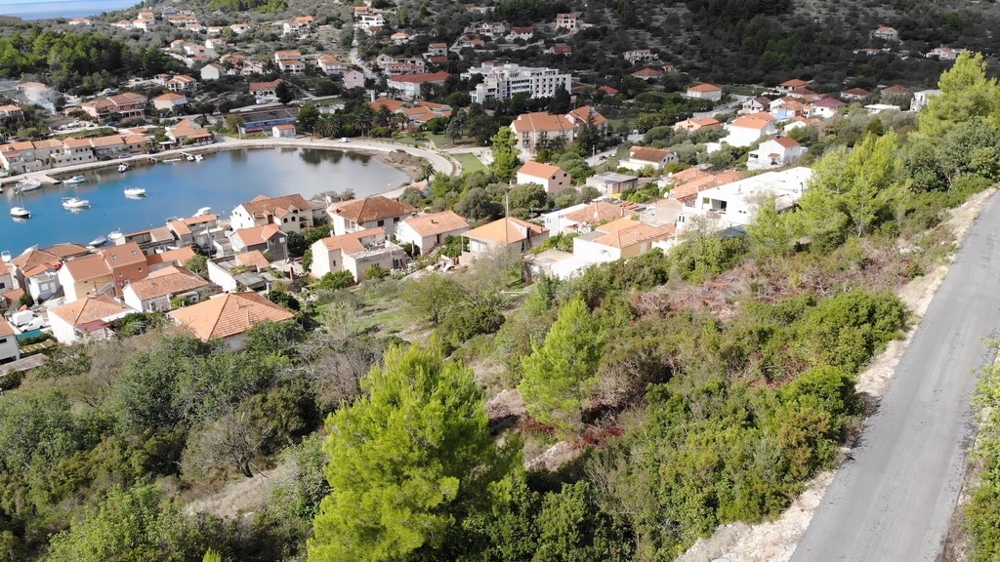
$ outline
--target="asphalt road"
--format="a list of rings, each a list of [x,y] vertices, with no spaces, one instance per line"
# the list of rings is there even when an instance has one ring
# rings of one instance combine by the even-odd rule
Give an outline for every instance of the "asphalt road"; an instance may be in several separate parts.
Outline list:
[[[898,366],[877,412],[868,420],[860,442],[834,479],[792,558],[792,562],[909,562],[936,561],[943,548],[944,538],[960,492],[968,449],[975,438],[970,399],[976,383],[976,370],[994,358],[984,341],[997,337],[1000,320],[1000,197],[992,198],[968,232],[964,242]]]

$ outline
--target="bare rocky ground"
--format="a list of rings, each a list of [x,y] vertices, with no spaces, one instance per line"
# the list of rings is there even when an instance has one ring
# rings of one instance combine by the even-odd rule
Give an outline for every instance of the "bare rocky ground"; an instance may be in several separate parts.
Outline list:
[[[787,562],[791,557],[799,541],[809,525],[814,512],[833,480],[835,471],[826,471],[818,475],[807,485],[806,489],[778,519],[754,525],[739,523],[722,526],[710,537],[698,541],[675,562]],[[903,339],[891,342],[858,378],[857,390],[874,402],[883,394],[898,362],[916,330],[917,321]],[[913,312],[916,320],[922,317],[947,273],[955,252],[947,261],[925,275],[909,282],[898,291],[899,296]],[[996,193],[997,189],[990,189],[973,197],[963,205],[953,210],[945,225],[953,234],[957,245],[961,243],[965,234],[986,203]],[[958,525],[954,525],[949,537],[950,550],[946,559],[950,561],[965,561],[962,546],[964,542]]]

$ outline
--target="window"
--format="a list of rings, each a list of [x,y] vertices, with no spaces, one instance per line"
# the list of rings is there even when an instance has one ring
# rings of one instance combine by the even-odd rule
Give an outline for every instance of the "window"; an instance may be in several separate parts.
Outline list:
[[[383,220],[378,220],[377,222],[377,226],[379,227],[383,227],[385,225],[385,221]]]
[[[2,337],[4,338],[0,338],[0,344],[5,343],[8,341],[6,337]]]

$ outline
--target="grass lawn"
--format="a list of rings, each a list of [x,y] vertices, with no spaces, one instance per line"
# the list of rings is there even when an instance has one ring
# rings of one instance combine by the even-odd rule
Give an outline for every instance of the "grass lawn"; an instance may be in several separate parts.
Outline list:
[[[463,174],[476,172],[477,171],[488,171],[486,167],[474,154],[468,153],[459,153],[450,155],[462,165]]]

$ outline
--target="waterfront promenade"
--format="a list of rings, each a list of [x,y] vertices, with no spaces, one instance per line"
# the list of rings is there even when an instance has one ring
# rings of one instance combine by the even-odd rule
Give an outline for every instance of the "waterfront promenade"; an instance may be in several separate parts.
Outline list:
[[[188,154],[209,153],[228,150],[269,148],[278,147],[324,149],[363,152],[387,152],[402,151],[412,156],[426,159],[434,167],[435,171],[451,175],[461,172],[460,163],[439,152],[429,149],[400,144],[385,140],[361,138],[357,139],[350,139],[346,142],[332,139],[315,139],[310,137],[294,138],[234,139],[222,136],[222,140],[210,145],[190,146],[167,150],[152,154],[138,154],[124,158],[73,165],[12,176],[0,179],[0,185],[15,183],[24,179],[35,179],[49,184],[54,176],[68,176],[78,172],[112,167],[116,167],[121,163],[148,163],[152,160],[161,161],[182,156]],[[400,188],[389,193],[401,192]]]

